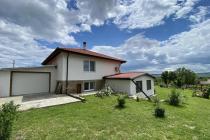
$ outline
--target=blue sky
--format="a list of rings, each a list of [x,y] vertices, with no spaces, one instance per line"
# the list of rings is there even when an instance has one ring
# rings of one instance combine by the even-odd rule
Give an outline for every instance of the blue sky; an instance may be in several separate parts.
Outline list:
[[[208,62],[210,54],[206,52],[210,49],[210,0],[149,0],[109,0],[105,1],[93,0],[81,1],[83,0],[62,0],[30,1],[20,0],[19,3],[15,3],[11,0],[1,0],[0,5],[0,67],[12,67],[12,60],[16,60],[16,66],[33,66],[40,65],[41,61],[49,55],[55,48],[60,46],[65,47],[81,47],[83,41],[88,42],[88,49],[127,60],[127,63],[122,67],[123,71],[145,71],[153,73],[159,73],[165,70],[174,70],[179,67],[186,67],[198,72],[210,72],[210,62]],[[11,9],[9,12],[7,9]]]

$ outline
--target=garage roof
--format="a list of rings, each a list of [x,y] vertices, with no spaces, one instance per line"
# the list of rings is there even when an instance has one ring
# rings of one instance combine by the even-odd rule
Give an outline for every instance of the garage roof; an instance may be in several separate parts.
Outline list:
[[[42,63],[44,65],[45,65],[56,56],[61,52],[67,52],[79,54],[88,56],[92,56],[105,59],[117,61],[123,63],[127,62],[124,60],[113,57],[99,53],[92,51],[84,49],[76,48],[59,48],[59,47],[55,49]]]
[[[113,75],[103,77],[106,79],[134,79],[141,76],[146,75],[147,75],[151,77],[156,78],[154,76],[147,73],[141,72],[127,72],[125,73],[121,73]]]
[[[57,67],[54,65],[43,65],[41,66],[27,67],[22,67],[8,68],[1,68],[0,71],[10,71],[23,70],[37,69],[44,68],[53,67]]]

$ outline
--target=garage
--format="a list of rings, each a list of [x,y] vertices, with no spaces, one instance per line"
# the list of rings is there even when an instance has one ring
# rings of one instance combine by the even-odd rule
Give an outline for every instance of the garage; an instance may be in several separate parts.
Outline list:
[[[12,96],[19,95],[30,94],[41,93],[45,93],[50,92],[50,73],[48,72],[12,72],[11,75],[11,80],[10,93]]]
[[[57,73],[56,68],[54,65],[50,65],[46,66],[28,67],[8,68],[4,68],[0,69],[0,98],[3,97],[16,96],[29,94],[48,93],[54,93],[56,86],[56,77]]]

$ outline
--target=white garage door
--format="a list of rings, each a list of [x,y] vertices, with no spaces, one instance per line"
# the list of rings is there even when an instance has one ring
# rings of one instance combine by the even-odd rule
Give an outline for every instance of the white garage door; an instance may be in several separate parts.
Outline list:
[[[44,93],[49,92],[49,84],[50,74],[48,73],[41,73],[27,72],[29,73],[23,72],[14,72],[12,75],[12,86],[11,90],[12,95],[18,95],[29,94],[40,93]]]

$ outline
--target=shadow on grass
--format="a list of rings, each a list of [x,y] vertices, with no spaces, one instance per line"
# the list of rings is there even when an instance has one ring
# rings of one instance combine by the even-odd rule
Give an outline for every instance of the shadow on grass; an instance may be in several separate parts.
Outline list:
[[[115,105],[114,108],[120,110],[127,108],[127,106],[121,107],[123,106]]]

